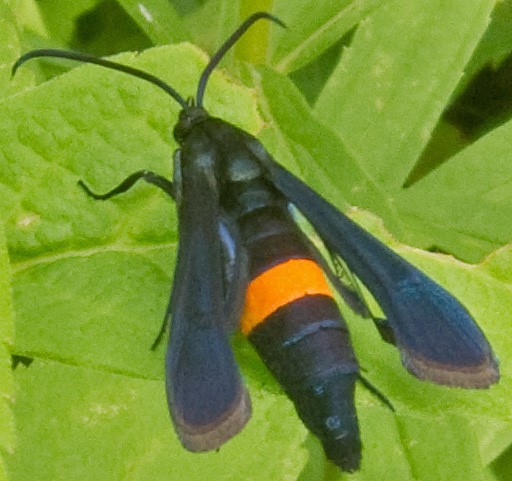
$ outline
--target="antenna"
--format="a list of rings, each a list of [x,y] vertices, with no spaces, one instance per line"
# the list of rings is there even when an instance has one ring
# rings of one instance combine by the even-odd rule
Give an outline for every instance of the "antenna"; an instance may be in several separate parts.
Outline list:
[[[266,19],[270,20],[284,28],[287,28],[285,23],[278,18],[266,12],[256,12],[247,18],[224,43],[211,58],[210,61],[202,73],[199,81],[196,96],[196,105],[202,108],[204,94],[207,82],[211,73],[229,50],[252,25],[260,19]]]
[[[18,68],[27,61],[33,58],[47,57],[71,59],[86,63],[90,63],[102,66],[111,69],[123,72],[142,79],[154,84],[166,92],[184,108],[187,108],[188,104],[184,98],[172,87],[156,76],[135,68],[93,56],[84,53],[55,49],[38,49],[27,52],[18,59],[14,65],[11,72],[11,77],[14,76]]]
[[[30,59],[43,57],[62,58],[79,61],[79,62],[95,64],[104,67],[122,72],[141,79],[151,83],[163,90],[173,98],[184,109],[189,108],[189,103],[172,87],[161,79],[153,75],[138,69],[112,61],[96,57],[88,54],[58,49],[37,49],[28,52],[21,56],[15,63],[11,72],[11,77],[13,77],[20,66]],[[207,82],[211,73],[221,60],[226,53],[249,28],[257,21],[261,19],[267,19],[272,21],[285,28],[287,27],[281,20],[267,12],[257,12],[248,17],[223,44],[211,58],[209,63],[203,71],[199,80],[196,97],[196,106],[202,108],[204,94]]]

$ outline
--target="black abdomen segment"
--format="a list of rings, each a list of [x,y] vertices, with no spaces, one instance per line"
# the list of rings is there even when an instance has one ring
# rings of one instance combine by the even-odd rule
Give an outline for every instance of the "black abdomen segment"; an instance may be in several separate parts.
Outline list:
[[[358,426],[354,403],[354,391],[358,373],[358,367],[351,345],[348,331],[320,269],[302,238],[302,234],[286,210],[274,205],[252,211],[239,220],[241,235],[249,257],[249,281],[244,312],[241,323],[242,329],[294,404],[302,421],[321,441],[328,457],[345,471],[358,469],[361,449]]]

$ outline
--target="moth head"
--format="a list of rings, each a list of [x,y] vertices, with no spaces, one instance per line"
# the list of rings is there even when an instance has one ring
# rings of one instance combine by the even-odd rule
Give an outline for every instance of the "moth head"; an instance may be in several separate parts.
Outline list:
[[[174,128],[173,133],[174,137],[178,143],[182,143],[185,139],[193,127],[204,120],[210,116],[204,108],[193,105],[189,106],[189,107],[182,109],[179,115],[178,120]]]

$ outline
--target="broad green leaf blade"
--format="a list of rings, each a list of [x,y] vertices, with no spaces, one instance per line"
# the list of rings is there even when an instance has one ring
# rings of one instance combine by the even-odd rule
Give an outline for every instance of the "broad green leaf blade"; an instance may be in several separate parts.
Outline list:
[[[171,284],[171,269],[174,262],[175,244],[170,242],[168,246],[138,246],[107,245],[91,249],[76,249],[51,260],[45,258],[38,262],[30,261],[25,268],[16,265],[14,296],[18,320],[16,351],[30,357],[53,359],[70,364],[88,366],[142,378],[163,379],[163,366],[164,344],[155,352],[150,349],[162,322],[169,296],[169,288]]]
[[[405,448],[413,473],[422,473],[419,477],[422,481],[437,481],[442,479],[451,480],[491,481],[494,479],[487,468],[483,465],[477,442],[477,432],[465,416],[461,416],[456,413],[452,413],[433,417],[434,416],[398,415],[399,430],[403,439],[408,439]]]
[[[283,395],[266,392],[264,396],[253,396],[253,418],[242,432],[218,451],[205,454],[189,453],[183,449],[172,430],[162,380],[151,380],[119,375],[83,366],[71,366],[58,362],[36,359],[30,367],[17,369],[16,374],[20,392],[16,406],[16,416],[20,423],[18,449],[8,461],[13,481],[66,481],[70,480],[111,481],[122,479],[129,481],[172,481],[212,479],[223,481],[239,481],[242,472],[244,480],[285,479],[297,479],[306,459],[306,451],[301,447],[307,432],[298,422],[285,423],[279,422],[293,417],[291,404]],[[261,390],[261,384],[250,381],[250,389]]]
[[[365,0],[359,1],[347,0],[335,2],[324,0],[313,2],[309,0],[294,1],[292,7],[289,1],[278,1],[273,3],[273,13],[284,20],[289,28],[284,32],[276,31],[271,34],[274,39],[271,62],[279,72],[288,73],[298,69],[309,63],[340,39],[359,23],[366,16],[385,2],[378,0]]]
[[[77,19],[86,12],[93,9],[96,5],[100,3],[100,0],[75,0],[71,2],[38,2],[38,7],[50,37],[62,44],[70,44],[73,38],[75,31]]]
[[[360,471],[352,474],[342,473],[332,470],[330,479],[337,480],[371,481],[377,479],[384,481],[414,481],[414,477],[407,454],[402,443],[402,439],[396,417],[389,409],[362,387],[358,385],[358,396],[361,400],[357,406],[363,446],[362,451],[362,463]]]
[[[510,27],[512,20],[512,2],[508,0],[507,1],[497,2],[493,11],[490,25],[477,48],[465,73],[465,75],[458,87],[458,91],[465,84],[465,80],[469,79],[480,69],[486,66],[498,67],[512,52],[512,31]]]
[[[222,0],[211,0],[204,2],[170,2],[166,0],[146,0],[142,1],[128,0],[117,0],[139,26],[156,45],[165,44],[186,40],[200,46],[211,54],[219,47],[222,43],[236,28],[240,22],[238,2]]]
[[[396,205],[404,219],[408,230],[406,240],[413,243],[422,241],[425,232],[430,232],[435,242],[435,246],[447,252],[455,252],[467,259],[478,259],[496,247],[504,244],[512,238],[511,208],[512,204],[512,120],[493,131],[453,157],[408,189],[396,196]]]
[[[117,0],[118,2],[134,20],[141,29],[152,41],[156,45],[160,45],[182,41],[189,38],[180,18],[171,2],[164,0],[146,0],[142,1],[126,0]]]
[[[492,432],[488,432],[488,437],[482,437],[482,442],[481,446],[482,450],[482,458],[486,465],[495,464],[500,457],[507,454],[512,445],[512,432],[508,423],[500,423],[496,422],[496,429]],[[477,426],[476,429],[480,429]]]
[[[0,99],[8,97],[27,87],[33,83],[33,76],[30,72],[26,72],[11,79],[11,72],[12,66],[21,53],[21,48],[22,41],[17,20],[11,7],[11,2],[4,0],[0,0]]]
[[[349,33],[341,40],[335,44],[304,67],[289,74],[289,77],[299,89],[310,105],[314,105],[318,96],[339,60],[344,47],[350,42],[351,36]]]
[[[476,2],[457,0],[452,2],[436,1],[399,0],[388,3],[360,24],[352,43],[320,95],[315,106],[317,115],[342,136],[348,148],[363,161],[367,176],[381,187],[392,193],[400,189],[428,141],[438,120],[461,76],[472,53],[485,31],[495,2],[491,0]]]
[[[14,385],[11,364],[11,355],[14,333],[13,320],[13,308],[11,298],[11,278],[9,262],[2,223],[0,221],[0,448],[1,452],[0,459],[0,480],[8,480],[7,476],[5,462],[5,456],[13,453],[15,449],[16,443],[15,434],[16,430],[12,408],[16,393]]]
[[[363,459],[361,471],[351,474],[332,473],[330,480],[373,481],[377,479],[381,481],[430,481],[449,480],[492,481],[487,468],[482,464],[474,429],[465,417],[452,413],[434,415],[426,413],[415,413],[399,410],[394,417],[387,408],[365,404],[358,412],[361,425],[363,446]]]
[[[427,247],[438,246],[469,260],[477,260],[511,239],[511,229],[508,220],[507,180],[510,176],[509,131],[506,126],[496,130],[486,141],[484,148],[476,150],[471,164],[455,161],[448,169],[451,173],[451,181],[433,187],[439,177],[434,176],[406,189],[400,188],[410,167],[402,168],[407,164],[401,127],[396,131],[394,141],[384,130],[397,127],[397,122],[404,122],[402,109],[408,109],[409,115],[416,115],[413,105],[394,97],[389,100],[396,103],[381,111],[383,116],[393,115],[397,117],[394,121],[386,120],[380,125],[369,125],[369,111],[363,108],[360,113],[361,96],[370,100],[360,92],[344,99],[334,92],[328,107],[339,110],[339,115],[314,118],[305,101],[287,79],[267,70],[261,73],[262,79],[258,81],[265,93],[264,111],[270,125],[277,124],[277,140],[300,165],[301,174],[329,199],[341,207],[340,192],[344,197],[344,201],[370,209],[383,217],[389,228],[407,242]],[[368,85],[368,62],[362,50],[356,52],[351,46],[350,69],[346,71],[347,82],[357,61],[365,67],[355,74],[351,86],[363,89]],[[433,91],[429,93],[420,88],[413,93],[422,97],[432,107],[438,106]],[[396,66],[395,76],[387,80],[385,86],[391,92],[396,82],[400,89],[402,75]],[[334,135],[330,126],[337,126],[346,119],[347,127]],[[385,22],[379,18],[364,23],[360,30],[372,28],[375,23]],[[376,51],[378,42],[370,35],[359,41],[371,42]],[[395,176],[391,183],[381,176],[381,165],[386,171],[385,176]],[[403,48],[402,43],[393,45],[398,56]],[[329,125],[323,129],[318,126],[318,121],[329,121]],[[420,155],[421,143],[415,143],[416,155]],[[363,145],[359,148],[353,143],[356,136]],[[344,112],[353,104],[357,111]],[[384,7],[375,13],[374,17],[386,11]],[[339,194],[331,193],[333,183]],[[326,174],[327,180],[320,179],[322,172]],[[431,76],[429,81],[436,82],[435,77]],[[389,11],[385,16],[390,21]],[[477,184],[483,188],[473,188]]]
[[[510,474],[512,471],[512,445],[508,447],[508,448],[492,465],[492,471],[497,481],[506,481],[510,478]]]
[[[48,33],[47,28],[41,14],[39,1],[35,0],[18,0],[14,2],[9,0],[3,0],[3,3],[8,6],[14,16],[19,35],[23,38],[24,43],[33,36],[42,37],[47,37]],[[5,19],[11,21],[12,17],[9,14]]]
[[[242,6],[240,0],[210,0],[205,2],[198,1],[196,7],[192,9],[188,9],[189,2],[182,2],[182,9],[183,21],[191,35],[188,39],[193,38],[193,43],[198,45],[212,55],[220,46],[233,32],[245,18],[241,12]],[[232,59],[236,50],[240,45],[237,45],[225,58],[223,65],[229,64],[230,59]]]

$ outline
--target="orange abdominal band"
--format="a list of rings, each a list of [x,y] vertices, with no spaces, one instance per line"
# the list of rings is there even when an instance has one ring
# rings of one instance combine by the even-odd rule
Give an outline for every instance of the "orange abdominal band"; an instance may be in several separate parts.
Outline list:
[[[308,295],[324,295],[332,297],[330,289],[320,268],[314,261],[305,259],[290,259],[271,268],[261,274],[250,282],[246,291],[245,303],[240,324],[242,332],[247,335],[270,315],[284,305]]]

